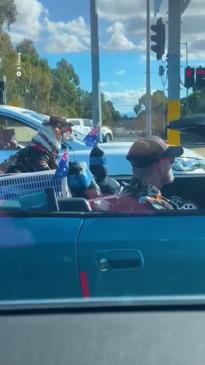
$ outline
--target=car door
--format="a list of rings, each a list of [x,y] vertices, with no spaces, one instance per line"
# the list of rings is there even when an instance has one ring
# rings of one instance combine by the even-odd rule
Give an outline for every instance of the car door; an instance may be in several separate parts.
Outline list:
[[[0,163],[2,162],[11,156],[18,152],[19,149],[24,147],[32,138],[36,133],[36,130],[32,128],[24,123],[19,121],[14,118],[10,118],[2,115],[0,117]]]
[[[114,216],[98,216],[85,219],[79,238],[78,245],[79,269],[87,277],[87,292],[89,296],[127,296],[187,294],[205,294],[205,284],[204,280],[205,270],[205,235],[204,231],[205,219],[204,215],[191,215],[187,213],[180,213],[176,215],[160,215],[138,216],[134,215]]]
[[[1,213],[0,224],[0,300],[40,300],[70,298],[79,298],[81,294],[77,261],[76,241],[82,221],[82,217],[76,216],[60,216],[57,212],[54,217],[47,214],[32,214],[20,212],[15,212],[8,215]]]

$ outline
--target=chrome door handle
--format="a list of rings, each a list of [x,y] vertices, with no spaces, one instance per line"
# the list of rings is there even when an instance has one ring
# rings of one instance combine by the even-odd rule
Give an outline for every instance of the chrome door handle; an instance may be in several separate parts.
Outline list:
[[[120,250],[116,251],[112,250],[114,251],[108,251],[100,258],[99,262],[100,270],[104,272],[109,270],[136,269],[142,268],[144,265],[144,261],[143,256],[139,250]]]

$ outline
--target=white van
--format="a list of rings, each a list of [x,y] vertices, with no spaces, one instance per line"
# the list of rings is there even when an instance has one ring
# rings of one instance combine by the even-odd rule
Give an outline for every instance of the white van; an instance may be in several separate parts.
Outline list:
[[[65,119],[73,124],[73,125],[72,129],[74,133],[76,132],[83,136],[84,137],[88,134],[93,127],[93,123],[91,119],[81,118],[67,118]],[[109,127],[105,126],[102,126],[102,132],[103,142],[109,142],[113,140],[113,135],[112,131]]]

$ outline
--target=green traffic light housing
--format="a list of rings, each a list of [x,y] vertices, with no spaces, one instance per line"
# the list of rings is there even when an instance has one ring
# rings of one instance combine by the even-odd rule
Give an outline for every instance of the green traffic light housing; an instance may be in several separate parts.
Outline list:
[[[151,46],[151,50],[156,53],[156,57],[159,61],[162,57],[164,53],[165,49],[165,25],[162,21],[162,18],[159,18],[156,24],[151,25],[151,30],[156,34],[151,35],[151,40],[156,44],[152,44]]]

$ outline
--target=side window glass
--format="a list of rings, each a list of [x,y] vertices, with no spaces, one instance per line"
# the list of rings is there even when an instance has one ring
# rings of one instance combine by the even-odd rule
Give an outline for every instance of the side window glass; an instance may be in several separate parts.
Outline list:
[[[80,121],[78,120],[70,120],[71,123],[75,126],[80,126]]]
[[[84,121],[84,125],[85,127],[89,127],[92,128],[92,121],[87,119],[87,120]]]
[[[0,121],[0,148],[3,149],[18,149],[18,145],[20,145],[25,146],[32,138],[36,133],[37,132],[33,129],[15,120],[11,119],[7,119],[1,118]]]

